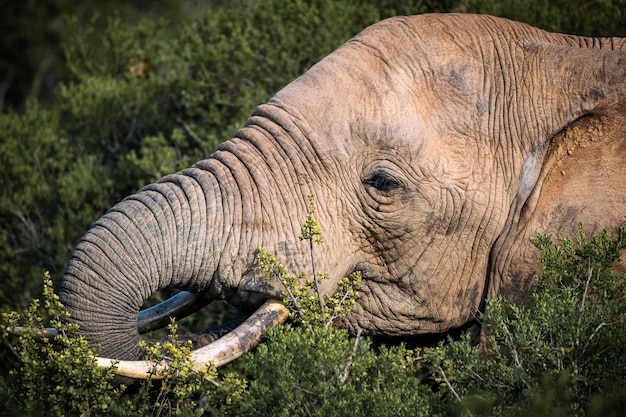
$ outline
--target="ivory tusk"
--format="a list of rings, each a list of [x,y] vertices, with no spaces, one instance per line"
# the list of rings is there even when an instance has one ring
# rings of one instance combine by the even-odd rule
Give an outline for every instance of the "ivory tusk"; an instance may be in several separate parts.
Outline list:
[[[194,370],[199,370],[203,368],[210,362],[219,367],[236,359],[256,346],[271,327],[284,323],[289,315],[289,311],[279,300],[269,299],[251,315],[251,316],[235,329],[216,341],[210,344],[190,352]],[[116,365],[116,375],[139,379],[163,379],[162,371],[167,368],[167,361],[159,364],[149,361],[121,361],[105,358],[97,358],[98,366],[109,367]]]
[[[182,318],[191,314],[208,304],[211,300],[201,295],[183,291],[170,298],[154,306],[138,312],[138,332],[142,334],[164,327],[170,323],[170,317]]]
[[[210,302],[206,297],[188,292],[182,291],[174,296],[150,308],[143,310],[138,313],[138,332],[142,334],[164,327],[170,323],[170,317],[183,318],[193,313]],[[29,334],[36,340],[42,340],[44,337],[51,338],[58,336],[58,331],[54,328],[35,328],[29,329],[25,327],[7,327],[7,332],[13,335],[18,336]]]

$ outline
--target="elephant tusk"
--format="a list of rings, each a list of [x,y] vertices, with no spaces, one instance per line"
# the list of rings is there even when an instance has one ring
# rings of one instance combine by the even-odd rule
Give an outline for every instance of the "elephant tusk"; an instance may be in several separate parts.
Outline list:
[[[31,335],[35,340],[40,341],[46,338],[51,339],[57,337],[59,334],[58,330],[54,328],[38,328],[16,327],[6,327],[7,332],[15,336]]]
[[[138,332],[142,334],[165,327],[170,321],[170,317],[183,318],[193,313],[210,302],[206,297],[188,292],[182,291],[174,296],[150,308],[143,310],[138,313]],[[55,338],[59,334],[56,328],[37,328],[15,327],[7,327],[7,332],[15,336],[21,336],[29,334],[36,340],[40,341],[45,338]]]
[[[209,303],[211,300],[201,295],[183,291],[174,296],[150,308],[143,310],[138,313],[138,332],[142,334],[164,327],[170,323],[170,317],[183,318],[195,312]]]
[[[269,299],[246,320],[232,331],[214,342],[191,352],[191,358],[194,370],[200,370],[211,362],[217,367],[227,364],[250,350],[259,344],[262,338],[270,328],[285,322],[289,315],[289,311],[280,300]],[[116,375],[138,379],[162,379],[168,364],[166,360],[159,364],[149,361],[121,361],[105,358],[96,358],[98,366],[107,367],[116,366]]]

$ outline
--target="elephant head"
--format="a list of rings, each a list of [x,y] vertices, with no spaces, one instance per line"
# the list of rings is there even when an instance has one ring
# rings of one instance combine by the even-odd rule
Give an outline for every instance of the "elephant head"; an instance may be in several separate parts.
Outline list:
[[[102,355],[123,359],[139,358],[138,312],[148,296],[164,287],[182,288],[190,312],[217,298],[236,305],[260,305],[264,300],[280,298],[281,286],[265,280],[254,260],[257,247],[264,246],[293,272],[311,270],[308,246],[297,238],[308,208],[307,194],[314,193],[326,242],[316,253],[317,268],[338,279],[358,269],[363,277],[359,302],[339,325],[371,335],[409,335],[444,332],[471,321],[485,297],[500,293],[521,300],[531,286],[536,255],[526,237],[534,232],[567,232],[581,220],[593,227],[619,224],[626,213],[626,169],[621,162],[626,151],[626,39],[596,39],[548,33],[524,24],[488,16],[466,15],[424,15],[392,18],[373,25],[332,53],[255,110],[244,127],[207,159],[144,188],[117,204],[92,226],[73,252],[61,288],[60,298],[89,341],[100,346]],[[338,281],[325,280],[322,291],[333,291]]]

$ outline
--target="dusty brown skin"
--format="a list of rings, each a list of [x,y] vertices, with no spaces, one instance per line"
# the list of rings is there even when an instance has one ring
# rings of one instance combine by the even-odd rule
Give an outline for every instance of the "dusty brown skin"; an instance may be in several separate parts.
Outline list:
[[[502,293],[516,300],[523,299],[532,283],[538,254],[527,239],[533,232],[572,233],[580,220],[590,229],[618,226],[626,213],[626,169],[623,163],[626,146],[626,39],[593,39],[547,33],[523,24],[484,15],[425,15],[388,19],[363,31],[255,110],[245,127],[207,159],[145,188],[116,205],[89,230],[71,257],[61,289],[62,300],[89,341],[102,346],[102,355],[126,359],[138,358],[137,313],[147,296],[164,287],[174,287],[237,304],[259,304],[266,298],[279,297],[280,286],[264,282],[255,265],[255,249],[263,244],[294,272],[310,270],[307,244],[298,240],[299,228],[306,216],[308,193],[317,195],[318,217],[327,242],[317,250],[317,267],[336,280],[358,269],[364,276],[359,303],[340,325],[372,335],[409,335],[447,331],[471,320],[485,297]],[[332,291],[336,281],[328,280],[324,291]]]

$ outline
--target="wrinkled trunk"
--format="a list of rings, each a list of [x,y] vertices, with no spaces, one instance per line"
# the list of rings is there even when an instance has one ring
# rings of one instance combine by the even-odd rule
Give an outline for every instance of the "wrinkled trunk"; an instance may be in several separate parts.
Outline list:
[[[223,143],[213,155],[188,169],[166,177],[120,202],[94,223],[73,252],[61,285],[60,299],[91,345],[101,347],[97,355],[115,359],[132,360],[141,358],[140,333],[161,327],[169,322],[168,315],[189,315],[212,300],[223,299],[234,305],[263,306],[232,333],[236,335],[218,345],[232,352],[244,352],[257,343],[268,328],[287,319],[287,310],[267,299],[280,298],[282,289],[267,281],[259,269],[254,267],[256,249],[262,244],[281,257],[306,266],[297,244],[299,225],[306,212],[306,194],[310,192],[304,180],[309,169],[302,163],[298,169],[303,173],[292,177],[290,161],[303,161],[302,148],[294,146],[292,134],[281,125],[290,123],[289,116],[272,107],[276,115],[259,109],[235,138]],[[164,288],[175,288],[192,293],[183,293],[153,308],[140,312],[140,308],[150,295]],[[205,353],[197,352],[196,358],[224,363],[224,357],[210,358]],[[285,189],[285,184],[296,177],[304,182]],[[289,153],[292,158],[285,158],[283,153]],[[209,353],[216,350],[206,345]],[[236,347],[232,341],[238,338]]]
[[[232,204],[233,196],[221,188],[214,174],[208,170],[191,169],[166,177],[159,182],[148,186],[117,204],[95,223],[80,242],[71,257],[61,286],[60,297],[70,314],[72,320],[80,325],[80,331],[93,346],[100,346],[100,355],[122,359],[140,358],[141,352],[137,345],[140,339],[137,327],[137,315],[144,301],[152,294],[166,287],[177,288],[203,294],[209,299],[230,298],[238,285],[231,270],[234,257],[228,242],[233,239],[232,220],[238,209]],[[206,168],[219,167],[217,163],[208,163]]]

